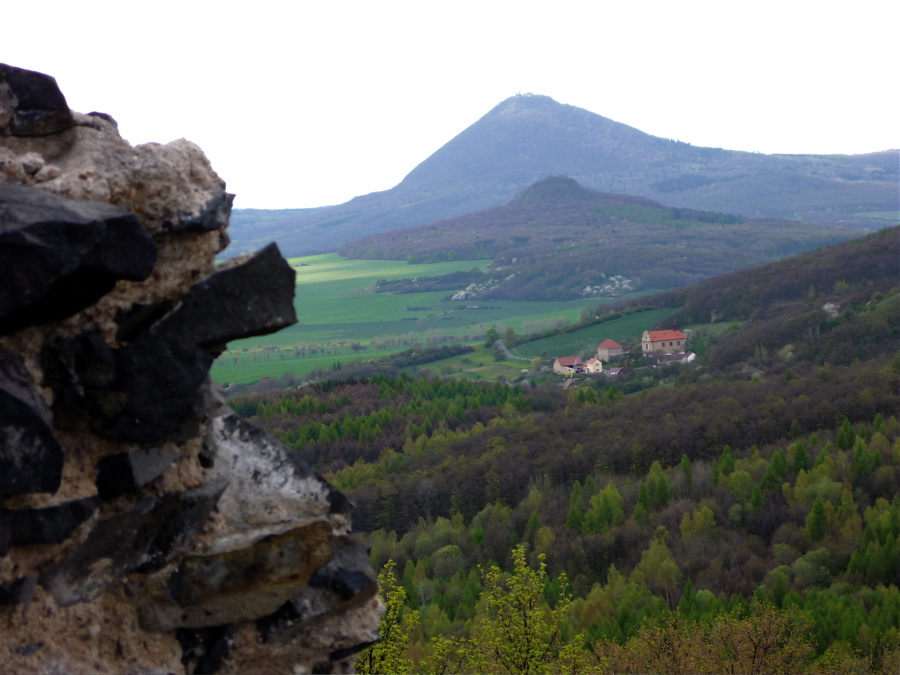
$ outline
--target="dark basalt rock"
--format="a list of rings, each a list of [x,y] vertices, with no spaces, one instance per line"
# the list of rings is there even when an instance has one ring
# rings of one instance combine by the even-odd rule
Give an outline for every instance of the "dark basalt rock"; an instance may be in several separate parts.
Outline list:
[[[116,377],[113,387],[119,393],[122,407],[113,414],[98,419],[95,429],[99,436],[143,442],[159,442],[176,432],[199,402],[201,385],[208,380],[208,373],[216,355],[176,339],[144,334],[129,345],[114,352]],[[108,395],[108,391],[94,390],[87,393],[98,408]]]
[[[102,112],[97,111],[93,111],[86,114],[90,117],[95,117],[104,120],[109,123],[118,130],[118,123],[110,114]]]
[[[157,332],[181,335],[194,344],[204,347],[216,347],[232,340],[270,333],[296,323],[297,319],[293,303],[296,280],[294,272],[273,243],[240,264],[220,271],[194,285],[178,307],[160,321]]]
[[[186,492],[169,494],[160,499],[156,508],[155,523],[152,517],[148,523],[150,530],[141,559],[133,568],[137,573],[147,574],[158,571],[175,558],[187,552],[191,547],[197,534],[206,522],[226,486],[224,483],[208,483],[198,489]]]
[[[366,570],[357,569],[357,570],[338,569],[324,577],[318,576],[310,580],[310,585],[327,588],[335,592],[342,600],[347,601],[368,589],[372,588],[376,582]]]
[[[48,589],[62,606],[89,601],[124,575],[131,572],[146,573],[157,571],[190,548],[196,536],[208,517],[225,486],[219,484],[204,486],[194,491],[168,494],[157,499],[140,501],[131,510],[102,521],[91,531],[86,542],[50,570],[40,580],[41,585]]]
[[[40,544],[55,544],[67,540],[77,527],[93,515],[100,501],[95,497],[91,497],[70,501],[54,506],[36,509],[6,510],[4,515],[11,525],[11,542],[12,546]]]
[[[112,386],[115,381],[116,369],[113,350],[109,347],[99,330],[93,329],[72,337],[54,337],[48,340],[42,353],[42,363],[46,383],[52,387],[55,393],[53,409],[55,426],[63,428],[76,428],[97,417],[104,419],[112,416],[121,410],[123,397]]]
[[[312,622],[336,614],[371,598],[377,593],[377,581],[368,559],[369,548],[364,535],[354,534],[334,538],[334,552],[330,561],[318,569],[309,579],[308,587],[301,593],[284,604],[274,613],[257,621],[257,629],[263,641],[286,642]]]
[[[175,306],[175,302],[168,300],[162,300],[158,302],[149,304],[137,303],[127,310],[117,313],[116,322],[119,327],[115,338],[121,342],[130,342],[136,339],[144,332],[148,330],[171,312]]]
[[[186,672],[197,674],[208,674],[215,673],[227,657],[233,646],[233,627],[229,625],[206,628],[190,629],[178,629],[175,636],[183,650],[182,662],[186,668]]]
[[[223,192],[212,197],[198,214],[181,213],[175,218],[164,223],[164,231],[209,231],[222,229],[228,226],[233,202],[235,195]]]
[[[369,562],[369,549],[364,535],[355,534],[335,538],[335,552],[330,561],[314,573],[309,582],[309,587],[326,588],[334,592],[344,601],[348,601],[358,595],[367,591],[374,591],[377,582]]]
[[[73,337],[49,341],[42,354],[46,380],[57,393],[54,409],[55,424],[66,427],[78,426],[86,421],[92,431],[101,436],[139,442],[159,442],[173,434],[199,403],[201,385],[207,381],[209,368],[215,358],[213,354],[175,337],[144,332],[125,347],[113,349],[107,345],[99,331],[92,330]]]
[[[6,556],[12,545],[12,525],[11,520],[4,509],[0,509],[0,557]]]
[[[30,600],[36,586],[36,579],[33,577],[21,577],[5,583],[0,583],[0,607],[18,604],[27,604]]]
[[[370,646],[379,642],[375,640],[332,651],[329,655],[330,662],[337,662],[347,658],[360,652]],[[327,672],[333,672],[331,669]]]
[[[45,646],[43,642],[33,642],[27,644],[18,646],[9,650],[14,654],[22,656],[32,656]]]
[[[216,555],[185,557],[168,578],[164,589],[159,589],[137,611],[144,630],[163,632],[179,628],[198,628],[257,620],[271,613],[306,587],[310,575],[332,557],[331,528],[327,522],[319,521],[264,539],[249,547]]]
[[[9,120],[0,120],[0,135],[27,136],[38,136],[47,135],[68,129],[74,125],[74,120],[65,98],[53,77],[45,74],[18,68],[5,64],[0,64],[0,108],[4,108]]]
[[[64,460],[63,453],[52,431],[49,411],[31,387],[24,367],[18,357],[0,348],[0,496],[47,492],[53,493],[59,488]]]
[[[131,453],[121,453],[101,458],[97,465],[97,475],[96,484],[100,498],[109,499],[137,490],[146,485],[160,475],[174,462],[178,455],[175,452],[152,448],[138,450]]]
[[[0,671],[31,671],[50,662],[75,671],[134,672],[177,666],[180,642],[184,672],[211,673],[224,668],[246,672],[351,672],[353,654],[378,636],[379,606],[364,539],[349,535],[351,503],[285,444],[237,418],[209,377],[210,366],[229,340],[271,333],[295,322],[295,274],[274,245],[231,261],[204,277],[225,244],[233,199],[197,145],[185,140],[131,147],[114,129],[115,121],[104,113],[71,113],[53,78],[0,64],[0,152],[7,182],[0,175],[0,563],[0,613],[6,615]],[[96,627],[117,649],[93,649]],[[59,491],[52,503],[16,496]],[[254,622],[270,644],[251,639]],[[140,627],[116,619],[137,613]],[[132,214],[102,200],[128,204]],[[73,615],[62,608],[87,602]],[[156,240],[166,245],[158,260]],[[42,606],[28,612],[33,598]],[[150,638],[146,631],[170,633]]]
[[[194,285],[184,299],[173,306],[169,302],[138,306],[128,313],[120,337],[130,340],[126,346],[111,350],[96,332],[54,341],[43,353],[49,380],[59,393],[54,411],[62,424],[89,418],[92,430],[100,436],[139,442],[158,442],[177,431],[200,402],[200,389],[216,356],[215,347],[233,339],[269,333],[297,322],[293,302],[295,275],[274,244],[238,265],[225,269]]]
[[[151,273],[156,259],[156,245],[140,226],[135,215],[107,203],[67,199],[41,190],[0,182],[0,287],[5,290],[0,296],[0,335],[8,334],[28,326],[68,317],[92,304],[111,290],[118,279],[143,280]]]

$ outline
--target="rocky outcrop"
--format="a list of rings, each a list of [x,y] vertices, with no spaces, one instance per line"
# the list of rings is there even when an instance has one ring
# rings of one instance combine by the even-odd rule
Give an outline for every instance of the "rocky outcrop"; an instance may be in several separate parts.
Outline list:
[[[285,446],[235,416],[209,378],[209,367],[229,340],[275,331],[294,322],[294,274],[274,245],[216,268],[213,257],[224,248],[232,197],[199,148],[186,140],[130,147],[107,114],[71,112],[52,77],[0,64],[0,623],[0,671],[21,673],[168,672],[348,672],[358,651],[376,639],[381,608],[364,536],[351,533],[351,503]]]

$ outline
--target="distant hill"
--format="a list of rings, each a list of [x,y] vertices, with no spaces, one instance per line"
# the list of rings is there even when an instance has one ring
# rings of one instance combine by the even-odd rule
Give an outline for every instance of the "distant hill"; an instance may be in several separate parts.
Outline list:
[[[342,245],[338,254],[350,258],[408,260],[412,263],[491,258],[493,262],[486,273],[472,272],[469,278],[455,274],[442,285],[441,278],[385,282],[383,290],[394,292],[446,289],[465,292],[469,299],[543,300],[614,296],[635,290],[673,288],[688,285],[715,275],[764,263],[855,237],[859,230],[847,227],[814,225],[774,219],[751,219],[729,214],[666,206],[645,198],[599,192],[585,188],[569,177],[548,177],[528,187],[506,205],[426,225],[395,229]]]
[[[417,166],[395,188],[354,198],[345,204],[314,209],[262,210],[236,210],[232,215],[230,256],[253,250],[274,239],[289,256],[317,250],[334,250],[346,242],[393,228],[421,225],[505,204],[530,184],[549,175],[567,175],[590,189],[643,196],[677,207],[874,229],[897,223],[900,152],[892,150],[862,155],[771,155],[702,147],[656,137],[574,106],[561,104],[546,96],[517,96],[508,98]]]

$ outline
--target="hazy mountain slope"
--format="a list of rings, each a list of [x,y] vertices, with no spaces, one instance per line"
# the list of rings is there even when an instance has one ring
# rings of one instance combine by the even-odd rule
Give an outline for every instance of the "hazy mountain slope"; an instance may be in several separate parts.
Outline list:
[[[667,206],[642,197],[604,193],[588,189],[567,177],[548,177],[530,186],[505,205],[417,227],[397,228],[350,242],[339,249],[340,255],[351,258],[406,260],[418,262],[493,258],[487,274],[474,275],[455,290],[474,284],[465,297],[528,300],[618,295],[633,289],[681,287],[718,274],[756,265],[851,238],[860,231],[849,227],[816,225],[776,219],[752,219],[734,215]],[[389,291],[404,290],[391,285]],[[422,285],[419,278],[411,287]]]
[[[345,204],[315,209],[274,212],[236,210],[232,219],[230,255],[245,252],[276,238],[286,254],[336,248],[342,244],[387,229],[428,223],[505,204],[529,184],[549,175],[569,175],[585,186],[601,191],[641,195],[677,206],[742,214],[875,228],[889,223],[898,210],[898,151],[853,156],[806,156],[770,155],[700,147],[653,136],[588,111],[541,96],[515,96],[504,101],[417,166],[395,188],[354,198]]]

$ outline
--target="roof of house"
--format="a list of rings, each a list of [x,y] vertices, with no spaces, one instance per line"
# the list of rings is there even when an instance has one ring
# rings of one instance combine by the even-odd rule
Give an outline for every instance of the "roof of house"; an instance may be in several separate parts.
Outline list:
[[[600,363],[599,359],[595,358],[597,357],[592,357],[585,362],[586,365],[594,363]]]
[[[607,369],[603,372],[610,376],[614,376],[618,375],[623,371],[623,367],[615,367]]]
[[[605,339],[599,346],[598,344],[598,349],[605,349],[624,348],[620,344],[610,339]]]
[[[686,336],[681,332],[677,330],[662,330],[658,331],[648,331],[649,336],[651,341],[656,342],[656,341],[686,339]]]
[[[579,357],[577,356],[561,356],[556,358],[562,366],[568,366],[583,365]]]

